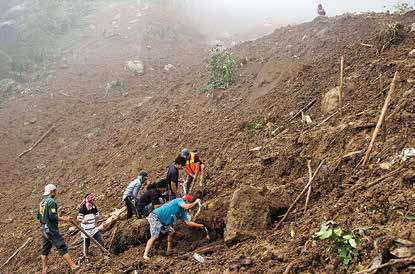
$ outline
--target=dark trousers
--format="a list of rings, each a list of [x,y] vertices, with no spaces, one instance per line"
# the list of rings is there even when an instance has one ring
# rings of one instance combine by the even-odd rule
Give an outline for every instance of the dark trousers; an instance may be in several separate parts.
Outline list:
[[[131,196],[127,196],[124,201],[125,201],[127,209],[127,219],[130,219],[134,213],[137,217],[139,217],[139,213],[136,207],[136,201],[135,197]]]
[[[43,225],[41,226],[42,244],[42,250],[41,255],[45,256],[49,256],[48,255],[53,245],[57,248],[59,255],[62,256],[69,252],[68,251],[68,250],[63,237],[59,232],[60,231],[51,230]]]
[[[99,244],[104,245],[103,239],[101,234],[99,231],[97,232],[93,235],[93,237]],[[84,250],[85,252],[85,248],[89,248],[90,244],[90,241],[92,241],[88,238],[84,238]]]

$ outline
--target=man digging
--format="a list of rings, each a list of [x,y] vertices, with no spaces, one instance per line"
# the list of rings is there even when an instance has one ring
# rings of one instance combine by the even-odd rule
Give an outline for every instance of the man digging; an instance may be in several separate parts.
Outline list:
[[[183,222],[187,225],[191,227],[206,228],[203,224],[196,223],[189,220],[185,211],[190,209],[201,201],[198,199],[192,203],[192,197],[188,195],[181,198],[175,199],[151,212],[147,218],[150,225],[151,238],[148,240],[143,257],[146,260],[150,260],[148,255],[155,242],[161,233],[168,233],[167,244],[167,255],[170,255],[171,251],[173,236],[175,231],[172,226],[173,222],[179,220]]]
[[[57,248],[59,255],[62,256],[65,261],[69,266],[73,272],[77,272],[79,268],[73,261],[69,253],[63,237],[59,232],[58,227],[58,222],[71,222],[73,219],[70,217],[66,217],[58,216],[57,203],[53,200],[56,195],[56,186],[52,184],[48,184],[45,188],[44,197],[41,201],[38,208],[36,217],[40,221],[41,225],[42,249],[41,256],[42,270],[42,274],[48,273],[47,257],[53,245]]]

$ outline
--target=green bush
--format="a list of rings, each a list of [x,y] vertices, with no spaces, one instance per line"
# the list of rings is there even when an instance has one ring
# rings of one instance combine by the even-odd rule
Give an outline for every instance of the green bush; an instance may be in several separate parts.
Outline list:
[[[208,84],[209,87],[219,89],[228,89],[231,85],[235,83],[235,61],[232,56],[230,52],[226,49],[222,50],[218,47],[216,47],[210,50],[211,56],[210,62],[211,70],[211,78]]]
[[[414,9],[408,2],[402,2],[394,5],[392,9],[393,13],[398,15],[402,15]]]
[[[321,227],[320,231],[315,233],[312,237],[312,241],[313,245],[317,245],[317,241],[321,240],[330,241],[331,245],[328,251],[331,256],[339,259],[345,269],[347,269],[351,260],[358,255],[357,248],[361,242],[355,236],[352,232],[344,234],[341,228],[337,225],[332,222],[325,222]]]
[[[247,124],[247,130],[253,135],[254,135],[260,130],[267,124],[267,122],[266,118],[261,118],[261,119],[257,121],[253,121]]]
[[[0,80],[0,103],[12,96],[16,95],[17,87],[16,88],[16,83],[14,80],[10,79],[4,79]]]

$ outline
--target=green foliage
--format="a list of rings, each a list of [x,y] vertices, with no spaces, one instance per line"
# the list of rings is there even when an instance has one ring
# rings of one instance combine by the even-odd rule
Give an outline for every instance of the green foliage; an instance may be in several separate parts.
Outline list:
[[[228,89],[231,85],[235,83],[235,61],[232,56],[230,52],[226,49],[222,50],[218,47],[216,47],[210,50],[211,58],[209,62],[211,67],[211,78],[208,84],[208,88],[223,89]]]
[[[402,15],[414,9],[413,5],[412,7],[408,2],[401,2],[396,4],[392,7],[392,11],[394,14],[401,15]]]
[[[30,1],[25,5],[26,9],[21,16],[16,17],[12,29],[15,36],[7,40],[7,43],[0,43],[0,78],[11,75],[10,71],[19,73],[30,72],[34,64],[44,64],[60,55],[63,47],[67,46],[68,43],[63,43],[64,38],[70,36],[72,32],[86,25],[85,16],[92,11],[92,2],[81,0],[64,0],[58,1],[54,0]]]
[[[323,240],[330,241],[331,245],[328,251],[331,256],[338,258],[341,262],[344,268],[347,269],[351,260],[357,255],[357,248],[361,242],[354,236],[355,235],[351,232],[344,234],[341,228],[332,222],[325,222],[321,227],[320,231],[315,233],[312,237],[312,242],[315,246],[319,240]]]
[[[257,121],[253,121],[247,124],[247,130],[253,135],[254,135],[260,130],[267,124],[267,122],[266,118],[261,118],[261,119]]]
[[[3,79],[1,80],[0,81],[0,102],[2,102],[6,99],[12,96],[16,95],[17,88],[16,85],[15,81],[11,79]]]

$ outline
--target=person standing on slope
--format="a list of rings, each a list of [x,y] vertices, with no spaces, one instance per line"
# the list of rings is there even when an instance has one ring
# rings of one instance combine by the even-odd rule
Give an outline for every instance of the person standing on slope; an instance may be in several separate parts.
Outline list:
[[[99,217],[99,212],[94,202],[95,198],[95,195],[91,193],[86,195],[83,201],[81,202],[77,219],[81,223],[81,227],[100,244],[103,245],[103,239],[101,234],[98,230],[96,226],[96,217]],[[80,233],[83,239],[83,248],[84,258],[88,257],[88,253],[90,244],[90,240],[84,233]]]
[[[318,4],[318,8],[317,12],[319,16],[326,16],[326,12],[323,7],[322,4]]]
[[[70,222],[74,220],[70,217],[66,217],[58,216],[58,207],[54,199],[56,196],[56,186],[52,184],[45,185],[44,197],[41,201],[37,209],[36,218],[40,221],[41,227],[42,250],[41,252],[42,274],[48,273],[48,256],[53,245],[57,248],[59,255],[62,256],[65,261],[71,269],[71,270],[75,272],[80,268],[73,261],[69,253],[63,237],[59,232],[58,225],[59,222]]]
[[[193,181],[197,181],[199,174],[200,176],[200,183],[199,181],[200,186],[203,186],[205,179],[204,170],[205,172],[205,164],[204,164],[202,159],[198,153],[196,152],[191,152],[187,149],[186,148],[181,151],[180,156],[181,157],[186,160],[185,164],[185,168],[187,175],[187,177],[185,181],[183,186],[185,195],[186,194],[190,194],[190,193],[192,189],[192,183]]]
[[[201,201],[198,199],[192,203],[192,197],[187,195],[182,198],[178,198],[162,206],[151,212],[147,219],[150,225],[151,238],[148,240],[143,257],[146,261],[150,259],[148,255],[158,237],[159,237],[160,233],[168,233],[167,244],[167,255],[171,254],[172,242],[175,230],[173,229],[172,225],[176,220],[180,220],[190,227],[205,228],[203,224],[196,223],[189,220],[185,211],[190,209]]]
[[[173,200],[181,196],[178,193],[179,170],[179,169],[183,169],[185,165],[185,161],[182,157],[177,157],[175,160],[174,164],[170,165],[168,168],[167,176],[166,179],[168,183],[169,195],[169,201]]]
[[[139,192],[141,185],[145,183],[146,182],[148,177],[148,173],[145,171],[141,171],[138,175],[137,179],[130,182],[123,194],[123,200],[125,201],[127,209],[127,219],[130,219],[133,214],[135,214],[138,218],[139,214],[137,210],[136,205],[136,204],[139,198]]]

